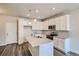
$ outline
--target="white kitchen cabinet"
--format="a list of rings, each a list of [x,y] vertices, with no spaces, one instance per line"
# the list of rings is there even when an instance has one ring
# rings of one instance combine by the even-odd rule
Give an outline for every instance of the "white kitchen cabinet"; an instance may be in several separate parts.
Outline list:
[[[65,15],[63,16],[62,16],[55,18],[56,24],[56,30],[70,30],[69,20],[70,21],[69,15]]]
[[[54,25],[55,23],[55,22],[54,18],[52,18],[48,20],[48,25]]]
[[[45,22],[33,22],[32,27],[33,30],[48,30],[48,21],[43,21]]]
[[[66,53],[70,51],[70,38],[63,39],[61,38],[54,37],[54,41],[53,39],[54,43],[54,47]]]
[[[46,20],[48,21],[48,25],[51,25],[51,19]]]
[[[56,48],[58,48],[62,51],[64,51],[64,46],[65,40],[63,39],[59,39],[57,40],[58,42],[58,47]]]
[[[49,30],[48,27],[48,26],[53,25],[55,25],[55,20],[54,19],[50,19],[43,22],[43,30]]]
[[[52,23],[52,19],[49,20],[49,25],[52,25],[53,21]]]
[[[38,28],[36,29],[45,30],[49,30],[48,27],[48,26],[52,25],[56,25],[56,30],[70,30],[70,24],[69,26],[70,16],[68,15],[62,15],[64,16],[60,16],[55,18],[48,19],[45,21],[39,24],[39,23],[37,22],[34,24],[33,28],[34,30],[36,26]],[[37,23],[38,23],[37,25],[36,23]]]
[[[60,19],[60,23],[61,25],[60,30],[69,30],[69,15],[64,15],[66,16],[61,16]]]
[[[53,19],[55,20],[56,30],[61,30],[61,22],[60,24],[61,20],[58,18]]]
[[[33,56],[53,56],[53,43],[52,42],[50,43],[41,44],[40,46],[32,47],[30,43],[27,45],[29,45],[28,48],[32,55]]]
[[[32,26],[32,30],[43,30],[43,22],[33,22]]]
[[[69,23],[70,19],[70,16],[68,15],[62,15],[64,16],[55,17],[57,18],[52,18],[47,20],[48,22],[48,26],[51,25],[56,25],[56,30],[70,30],[70,24],[69,26],[70,22]]]
[[[28,48],[32,55],[33,56],[38,56],[39,54],[39,46],[35,47],[33,47],[29,44],[28,43]]]
[[[27,20],[25,20],[27,21],[23,20],[23,25],[26,26],[32,26],[32,22]]]
[[[54,47],[58,47],[58,39],[56,38],[55,37],[53,41],[54,43]]]
[[[43,24],[43,30],[48,30],[48,21],[44,21]]]

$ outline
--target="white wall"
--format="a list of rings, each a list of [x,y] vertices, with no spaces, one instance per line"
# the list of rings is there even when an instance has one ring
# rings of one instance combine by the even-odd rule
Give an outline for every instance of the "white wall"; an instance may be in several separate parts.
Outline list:
[[[0,46],[5,45],[5,22],[4,22],[0,20]]]
[[[71,51],[79,54],[79,10],[77,10],[70,13],[71,20],[70,21],[70,26],[71,32],[70,30],[71,36],[71,46],[70,44]]]
[[[10,22],[15,24],[14,26],[16,26],[16,21],[17,18],[15,17],[10,16],[0,15],[0,46],[5,45],[6,45],[6,23],[9,22],[10,24]],[[17,38],[17,36],[15,36],[14,40],[11,41],[15,41]],[[16,29],[16,28],[17,27],[13,28]],[[14,34],[16,32],[15,30]],[[7,43],[8,45],[8,42]]]
[[[23,30],[24,24],[23,23],[24,19],[19,18],[18,21],[18,44],[22,44],[24,41],[24,28]]]

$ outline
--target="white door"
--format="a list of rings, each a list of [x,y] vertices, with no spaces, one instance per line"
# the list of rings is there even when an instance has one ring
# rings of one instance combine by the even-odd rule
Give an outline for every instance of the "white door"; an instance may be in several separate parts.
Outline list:
[[[17,41],[17,27],[16,23],[6,23],[6,44],[16,43]]]

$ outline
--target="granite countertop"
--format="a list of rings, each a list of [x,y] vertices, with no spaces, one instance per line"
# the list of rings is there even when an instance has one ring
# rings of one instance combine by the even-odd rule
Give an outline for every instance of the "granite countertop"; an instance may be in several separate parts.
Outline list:
[[[58,32],[58,36],[55,36],[56,38],[65,39],[69,38],[70,34],[69,33],[71,32],[67,31],[58,31],[57,34]]]
[[[61,37],[55,36],[55,38],[66,39],[69,37]]]
[[[57,38],[64,39],[69,38],[69,36],[65,35],[61,35],[57,36],[53,36]]]
[[[31,44],[32,47],[40,46],[40,45],[52,42],[53,41],[46,38],[42,38],[30,37],[26,37],[27,41]]]

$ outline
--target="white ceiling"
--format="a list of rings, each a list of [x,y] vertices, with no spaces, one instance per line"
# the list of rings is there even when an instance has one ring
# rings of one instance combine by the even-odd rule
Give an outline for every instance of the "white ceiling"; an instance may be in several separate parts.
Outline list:
[[[26,18],[28,13],[29,14],[31,15],[27,17],[30,18],[42,19],[52,16],[53,16],[60,13],[67,13],[68,12],[79,8],[79,4],[75,3],[69,3],[71,4],[65,3],[61,4],[63,3],[36,3],[38,4],[34,3],[24,3],[26,4],[22,3],[15,3],[17,4],[11,3],[3,3],[5,4],[0,3],[0,14],[10,15],[14,16],[25,17]],[[37,8],[39,11],[37,14],[35,11]],[[55,8],[55,10],[52,10],[52,8]],[[29,9],[31,9],[31,12],[29,12]],[[39,16],[40,16],[40,17],[39,18]]]

